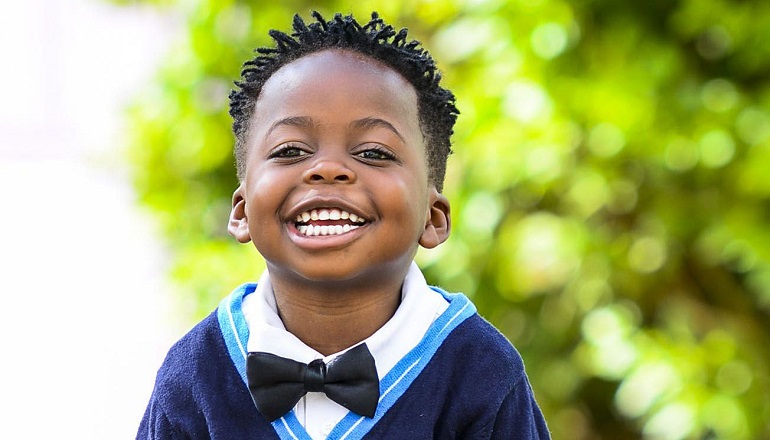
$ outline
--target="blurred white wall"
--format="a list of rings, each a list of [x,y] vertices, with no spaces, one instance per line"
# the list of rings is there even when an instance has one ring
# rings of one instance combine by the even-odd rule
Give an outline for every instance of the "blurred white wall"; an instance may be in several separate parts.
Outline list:
[[[0,307],[0,421],[3,439],[133,439],[148,398],[156,372],[169,345],[185,331],[173,318],[165,272],[167,261],[161,238],[154,232],[149,216],[137,209],[119,149],[123,147],[122,110],[132,96],[152,75],[174,37],[177,24],[167,13],[149,8],[120,8],[91,0],[28,0],[3,2],[0,8]]]

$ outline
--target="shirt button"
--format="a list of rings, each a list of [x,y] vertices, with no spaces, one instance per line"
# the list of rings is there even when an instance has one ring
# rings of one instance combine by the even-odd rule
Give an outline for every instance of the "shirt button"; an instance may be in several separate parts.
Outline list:
[[[330,423],[327,423],[323,425],[322,431],[325,436],[327,436],[330,434],[334,427],[334,425]]]

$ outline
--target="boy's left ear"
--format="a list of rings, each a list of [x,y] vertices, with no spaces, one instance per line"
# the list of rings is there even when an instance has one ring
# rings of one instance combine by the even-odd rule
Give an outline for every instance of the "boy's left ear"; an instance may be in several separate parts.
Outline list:
[[[438,191],[435,187],[431,187],[429,195],[429,200],[430,204],[427,218],[424,230],[418,242],[423,247],[427,249],[431,249],[446,241],[449,236],[451,228],[450,205],[448,199]]]
[[[246,203],[243,194],[243,186],[241,184],[234,192],[232,200],[232,208],[228,224],[228,231],[239,243],[248,243],[251,239],[248,226],[248,220],[245,209],[246,209]]]

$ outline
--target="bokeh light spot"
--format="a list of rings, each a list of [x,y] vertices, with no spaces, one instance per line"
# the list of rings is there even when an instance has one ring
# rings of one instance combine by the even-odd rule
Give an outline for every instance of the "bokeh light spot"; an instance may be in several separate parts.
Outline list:
[[[563,286],[571,277],[579,263],[580,248],[582,244],[580,230],[573,225],[556,216],[544,213],[535,213],[516,223],[509,239],[505,238],[515,250],[509,262],[512,275],[518,282],[515,294],[526,296],[536,292],[541,292],[554,287]],[[510,275],[506,274],[500,281],[509,283]]]
[[[681,385],[679,377],[674,369],[668,363],[655,363],[653,364],[644,364],[623,381],[615,397],[615,402],[619,410],[627,416],[633,418],[639,417],[648,412],[655,402],[667,393],[676,393]]]
[[[617,126],[609,123],[601,123],[592,128],[589,134],[588,141],[588,147],[593,154],[602,157],[612,157],[622,150],[625,145],[626,141],[624,134]]]
[[[729,110],[734,107],[738,100],[738,94],[734,85],[730,82],[720,78],[709,81],[703,88],[701,92],[701,98],[705,107],[715,112],[723,112]]]
[[[626,180],[620,180],[612,183],[610,186],[611,199],[607,207],[609,211],[615,214],[623,214],[632,211],[636,205],[638,198],[637,186],[633,182]]]
[[[733,439],[748,438],[747,431],[746,415],[740,405],[734,397],[723,395],[716,395],[706,402],[702,411],[704,422],[714,430],[716,438]]]
[[[678,440],[686,438],[693,428],[695,421],[695,417],[690,406],[682,403],[673,403],[666,406],[656,413],[645,425],[643,431],[645,438],[660,440]]]
[[[568,34],[564,27],[557,23],[549,22],[538,26],[532,31],[530,42],[532,48],[535,53],[542,58],[547,59],[555,58],[563,52],[567,46],[568,40]]]
[[[540,85],[536,83],[522,80],[509,84],[504,93],[503,104],[503,111],[507,116],[525,123],[531,122],[538,118],[549,116],[552,110],[552,104],[550,98]]]
[[[697,144],[682,137],[678,137],[667,144],[665,152],[665,163],[668,168],[674,171],[683,172],[691,169],[697,164],[700,157],[700,151]]]
[[[738,360],[735,360],[722,366],[718,371],[716,377],[716,383],[719,388],[725,392],[732,395],[739,395],[745,393],[749,388],[753,380],[753,376],[751,368],[745,363]]]
[[[503,212],[503,207],[500,199],[490,192],[480,191],[470,197],[466,203],[462,211],[463,227],[476,234],[481,234],[485,236],[491,235],[498,223]]]
[[[717,129],[707,133],[701,138],[700,143],[701,161],[704,166],[711,168],[718,168],[726,165],[731,161],[735,153],[735,143],[732,137],[725,130]]]
[[[603,176],[598,173],[592,171],[588,171],[579,174],[566,196],[567,200],[574,206],[579,214],[586,217],[589,216],[601,208],[610,198],[610,192],[606,181]]]
[[[736,127],[737,133],[740,139],[750,145],[757,145],[770,139],[770,119],[764,111],[754,108],[747,108],[740,112],[736,121]]]
[[[581,310],[585,312],[589,310],[602,302],[602,300],[610,298],[612,295],[612,290],[606,279],[591,279],[586,281],[581,282],[576,293],[576,300]]]
[[[534,179],[541,182],[549,182],[559,177],[562,172],[562,165],[558,147],[546,145],[532,149],[527,155],[525,164],[528,174]]]
[[[591,366],[597,374],[603,377],[614,379],[622,377],[635,362],[638,355],[637,350],[629,338],[636,330],[635,318],[633,312],[625,307],[616,304],[592,311],[584,319],[581,326],[584,337],[590,344]]]
[[[641,237],[634,242],[628,252],[628,260],[631,267],[638,272],[643,273],[650,273],[656,271],[661,268],[666,260],[667,253],[664,241],[655,237]]]
[[[494,33],[493,24],[493,20],[486,20],[471,18],[466,18],[457,21],[451,25],[438,32],[434,37],[433,42],[434,51],[440,54],[441,59],[446,60],[446,62],[458,62],[466,59],[473,55],[483,47],[487,42],[491,40]]]
[[[725,28],[721,26],[713,26],[702,33],[696,40],[696,50],[702,57],[708,60],[717,60],[722,58],[730,52],[732,45],[732,38]]]

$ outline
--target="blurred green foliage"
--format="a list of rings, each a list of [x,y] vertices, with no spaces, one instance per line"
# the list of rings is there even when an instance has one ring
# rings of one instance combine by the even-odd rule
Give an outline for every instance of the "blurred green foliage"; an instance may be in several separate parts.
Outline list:
[[[263,265],[254,248],[238,245],[225,233],[231,195],[236,186],[226,95],[254,47],[269,44],[267,29],[287,29],[295,11],[309,19],[309,10],[352,12],[362,21],[375,9],[389,22],[405,27],[432,52],[445,74],[445,84],[457,94],[460,113],[445,191],[453,205],[454,230],[447,244],[417,256],[431,283],[470,294],[481,312],[512,340],[524,356],[535,391],[556,439],[770,439],[770,75],[770,2],[759,0],[652,0],[647,2],[534,0],[373,1],[267,2],[197,0],[152,2],[183,19],[185,31],[168,55],[155,81],[136,101],[130,112],[134,182],[143,202],[157,214],[175,253],[174,275],[184,292],[181,303],[190,306],[192,321],[209,312],[233,286],[258,277]]]

